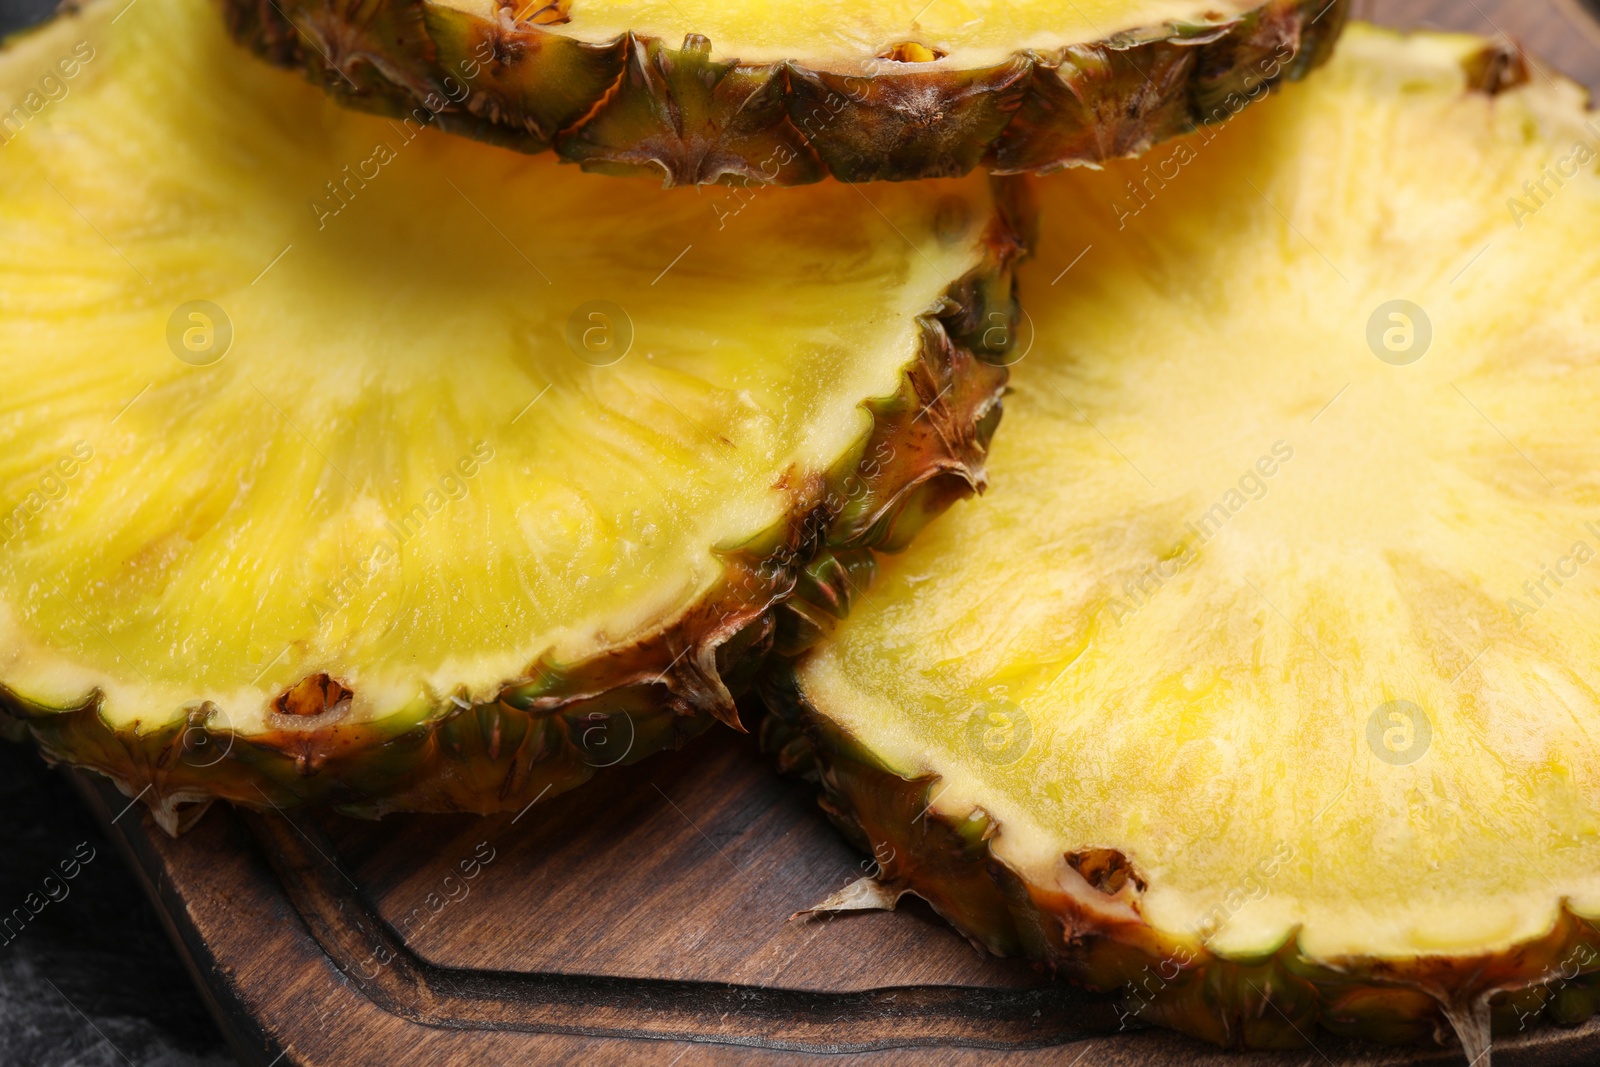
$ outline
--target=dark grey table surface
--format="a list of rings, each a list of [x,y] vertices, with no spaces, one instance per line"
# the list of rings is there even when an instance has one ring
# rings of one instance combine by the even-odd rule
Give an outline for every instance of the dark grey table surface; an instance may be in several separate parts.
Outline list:
[[[32,750],[0,741],[0,1067],[231,1067],[234,1062],[139,886],[61,777],[44,766]],[[42,21],[56,8],[56,0],[0,0],[0,35]],[[32,917],[18,932],[15,908]],[[62,863],[77,877],[62,879]]]
[[[233,1061],[139,886],[60,776],[45,767],[32,750],[0,741],[0,1067],[228,1067]],[[0,35],[41,20],[56,7],[54,0],[0,0]],[[77,877],[63,879],[63,862]],[[29,918],[20,926],[16,909]]]
[[[63,780],[27,748],[0,742],[0,1067],[230,1067],[234,1062],[139,886]],[[54,0],[0,0],[0,35],[41,20],[55,8]],[[30,918],[20,929],[14,917],[18,908]],[[63,870],[77,873],[68,881]]]
[[[62,778],[45,767],[30,748],[0,743],[0,921],[0,966],[0,1064],[4,1067],[228,1067],[233,1061],[138,884]],[[15,919],[17,908],[28,917],[24,926]]]
[[[0,743],[0,921],[20,910],[30,917],[25,926],[0,924],[0,1067],[228,1067],[233,1061],[141,890],[65,783],[27,748]],[[41,20],[55,8],[54,0],[0,0],[0,35]],[[77,877],[63,880],[63,862]]]

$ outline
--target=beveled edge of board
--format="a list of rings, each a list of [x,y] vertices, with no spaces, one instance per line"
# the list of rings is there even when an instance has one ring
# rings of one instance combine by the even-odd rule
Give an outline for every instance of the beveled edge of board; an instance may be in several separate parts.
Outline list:
[[[1059,1046],[1123,1030],[1112,999],[1058,984],[1019,989],[916,985],[848,992],[819,992],[717,982],[553,973],[524,973],[441,967],[417,956],[379,913],[337,861],[333,842],[309,818],[294,822],[282,814],[259,815],[217,805],[205,818],[231,820],[254,843],[274,889],[304,924],[304,933],[344,977],[350,989],[386,1013],[419,1025],[454,1031],[484,1030],[718,1044],[822,1055],[923,1047],[1022,1050]],[[240,1060],[266,1067],[282,1052],[238,1000],[224,1004],[216,991],[216,979],[235,985],[194,924],[178,921],[189,909],[176,891],[164,854],[170,840],[138,810],[138,824],[121,822],[132,806],[107,780],[81,772],[68,772],[76,789],[130,861]]]
[[[292,936],[342,978],[338,990],[403,1023],[469,1036],[473,1032],[523,1033],[741,1047],[804,1057],[926,1048],[1008,1051],[1048,1050],[1095,1038],[1123,1037],[1136,1061],[1173,1067],[1222,1063],[1253,1067],[1315,1061],[1325,1048],[1337,1064],[1360,1067],[1406,1063],[1461,1063],[1459,1048],[1382,1046],[1319,1036],[1318,1047],[1288,1053],[1224,1051],[1133,1024],[1123,1028],[1113,998],[1083,992],[1063,984],[1021,989],[915,985],[838,994],[714,982],[550,973],[520,973],[441,967],[419,957],[378,913],[340,864],[332,840],[310,820],[242,812],[219,804],[204,818],[248,855],[231,857],[254,868],[281,918],[299,919]],[[236,1057],[248,1067],[292,1067],[298,1058],[247,1008],[248,992],[206,942],[202,922],[174,879],[173,850],[182,848],[104,778],[70,770],[66,776],[133,868]],[[1563,1067],[1600,1062],[1599,1017],[1571,1031],[1546,1026],[1494,1044],[1498,1063],[1518,1067]]]

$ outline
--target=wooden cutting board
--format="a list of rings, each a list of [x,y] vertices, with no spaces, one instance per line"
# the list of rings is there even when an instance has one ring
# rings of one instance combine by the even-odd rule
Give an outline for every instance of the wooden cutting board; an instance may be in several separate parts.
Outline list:
[[[860,875],[866,865],[817,813],[809,786],[777,777],[749,739],[718,730],[685,750],[600,775],[584,789],[538,803],[519,817],[394,816],[377,823],[313,813],[252,815],[217,806],[180,839],[171,839],[102,779],[77,775],[79,790],[130,858],[241,1061],[251,1067],[435,1067],[446,1064],[803,1064],[1230,1065],[1463,1063],[1459,1051],[1380,1050],[1318,1034],[1315,1050],[1240,1057],[1154,1029],[1120,1029],[1114,1001],[1046,980],[1025,963],[984,958],[917,901],[896,911],[789,919]],[[1573,1032],[1548,1029],[1496,1046],[1497,1062],[1544,1065],[1600,1061],[1599,1021]]]
[[[1290,1054],[1228,1054],[1165,1032],[1120,1028],[1114,1002],[1047,981],[1025,964],[984,958],[917,901],[889,912],[789,919],[861,875],[868,866],[818,815],[808,786],[776,777],[749,740],[719,730],[680,753],[606,772],[578,793],[537,802],[532,811],[490,818],[398,816],[373,823],[314,813],[254,815],[216,806],[182,839],[173,840],[102,780],[78,774],[75,783],[137,871],[240,1060],[251,1067],[434,1067],[446,1064],[898,1064],[1229,1065],[1464,1063],[1456,1050],[1387,1050],[1317,1035],[1317,1047]],[[1589,85],[1600,83],[1600,29],[1573,0],[1357,0],[1357,14],[1397,25],[1431,25],[1509,34]],[[1545,1064],[1600,1062],[1599,1020],[1574,1031],[1546,1029],[1495,1045],[1498,1064]]]

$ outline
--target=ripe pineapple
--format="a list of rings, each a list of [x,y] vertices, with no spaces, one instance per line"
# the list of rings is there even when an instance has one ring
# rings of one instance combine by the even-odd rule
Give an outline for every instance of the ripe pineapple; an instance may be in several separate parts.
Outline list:
[[[1477,38],[1351,28],[1326,71],[1230,124],[1133,163],[1040,181],[1043,258],[1019,282],[1038,340],[1014,369],[1006,426],[990,456],[991,492],[936,521],[908,553],[886,561],[859,609],[772,690],[767,740],[789,766],[819,771],[826,810],[882,863],[881,885],[855,887],[856,902],[915,892],[991,952],[1037,956],[1079,982],[1122,993],[1126,1014],[1231,1046],[1301,1046],[1321,1028],[1390,1041],[1428,1040],[1455,1027],[1473,1060],[1495,1033],[1588,1016],[1600,953],[1600,531],[1600,328],[1600,128],[1579,88]]]
[[[1013,173],[1097,162],[1139,152],[1152,144],[1236,113],[1282,80],[1299,77],[1322,60],[1343,22],[1347,0],[1083,0],[1066,6],[1042,0],[912,0],[865,4],[850,0],[779,4],[749,0],[341,0],[224,0],[234,36],[274,63],[298,69],[345,103],[391,115],[432,114],[440,127],[533,153],[549,149],[598,172],[650,174],[670,184],[725,182],[740,186],[807,183],[829,175],[849,181],[957,176],[978,165]]]
[[[352,811],[513,809],[703,730],[716,717],[736,723],[732,696],[775,640],[796,648],[841,601],[863,552],[900,546],[928,516],[977,486],[1006,371],[1020,211],[1005,183],[976,178],[863,192],[843,185],[760,192],[720,219],[707,198],[642,182],[599,182],[571,168],[337,108],[299,78],[244,59],[204,0],[112,0],[13,41],[0,56],[0,100],[17,100],[0,157],[0,722],[57,758],[107,773],[175,825],[183,804],[216,796],[255,806],[329,801]],[[779,607],[798,589],[814,603],[793,613]]]

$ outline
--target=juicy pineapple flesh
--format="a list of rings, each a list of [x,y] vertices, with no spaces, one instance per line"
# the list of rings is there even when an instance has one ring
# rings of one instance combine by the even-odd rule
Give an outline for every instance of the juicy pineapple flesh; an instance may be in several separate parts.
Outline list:
[[[338,109],[298,77],[261,65],[232,46],[206,0],[101,4],[12,44],[0,62],[0,100],[37,100],[41,77],[66,89],[4,131],[0,170],[0,684],[32,704],[73,708],[99,690],[109,724],[153,729],[210,700],[220,728],[259,729],[273,697],[320,671],[353,689],[356,719],[436,714],[458,701],[488,700],[538,660],[572,664],[661,630],[720,580],[726,552],[749,548],[790,520],[800,488],[862,447],[872,421],[862,402],[895,393],[924,341],[918,320],[983,254],[980,234],[992,203],[984,180],[863,191],[839,185],[759,193],[736,206],[642,181],[597,181],[569,167]]]
[[[1041,182],[1047,256],[1024,271],[1021,293],[1038,338],[1014,372],[1005,425],[990,456],[990,493],[947,514],[893,562],[831,644],[800,669],[808,701],[903,775],[932,774],[937,809],[958,820],[984,812],[999,824],[995,852],[1036,884],[1073,893],[1112,921],[1142,919],[1165,936],[1244,960],[1294,939],[1311,957],[1457,955],[1492,951],[1548,932],[1564,902],[1581,917],[1600,915],[1600,191],[1600,121],[1588,126],[1579,89],[1543,74],[1495,98],[1467,89],[1462,64],[1483,42],[1441,35],[1405,39],[1365,27],[1348,35],[1329,70],[1231,124],[1101,173],[1075,172]],[[1089,887],[1064,857],[1091,849],[1118,849],[1137,878]]]
[[[752,63],[795,61],[812,68],[862,70],[874,59],[888,60],[891,69],[901,63],[945,60],[957,67],[996,65],[1027,49],[1045,53],[1135,30],[1156,29],[1175,24],[1201,34],[1261,5],[1265,0],[1078,0],[1065,6],[1048,0],[902,0],[864,4],[857,0],[810,0],[804,4],[771,0],[532,0],[513,9],[516,14],[561,35],[596,43],[614,40],[628,33],[657,38],[676,48],[689,33],[709,38],[714,57]],[[499,0],[438,0],[441,6],[493,17],[503,8]]]

